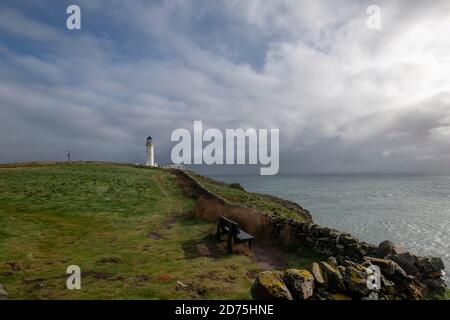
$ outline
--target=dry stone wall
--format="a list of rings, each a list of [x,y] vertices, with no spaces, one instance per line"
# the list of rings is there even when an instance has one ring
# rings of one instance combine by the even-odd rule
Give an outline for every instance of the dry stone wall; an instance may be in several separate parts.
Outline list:
[[[181,179],[180,183],[187,194],[199,200],[195,209],[199,216],[211,221],[217,219],[219,215],[224,215],[238,222],[247,231],[266,236],[277,244],[293,246],[300,245],[309,248],[315,252],[332,258],[336,260],[337,265],[343,265],[348,268],[352,263],[365,265],[370,264],[378,265],[386,279],[385,287],[390,285],[388,281],[395,280],[394,284],[408,288],[413,287],[418,292],[412,297],[419,298],[436,294],[445,294],[446,284],[442,277],[445,269],[443,261],[438,257],[421,257],[400,249],[389,241],[384,241],[377,246],[360,240],[356,237],[348,233],[315,224],[306,210],[307,215],[302,217],[303,221],[291,219],[274,215],[269,215],[256,210],[244,208],[230,202],[205,188],[188,174],[180,170],[174,170]],[[403,297],[411,298],[407,294]]]

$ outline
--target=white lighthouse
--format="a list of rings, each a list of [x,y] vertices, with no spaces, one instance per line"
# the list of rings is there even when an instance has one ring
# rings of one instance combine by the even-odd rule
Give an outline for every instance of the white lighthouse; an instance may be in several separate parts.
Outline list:
[[[153,167],[155,166],[154,157],[154,144],[152,140],[151,136],[149,136],[146,141],[146,147],[147,155],[146,162],[146,166],[150,166]]]

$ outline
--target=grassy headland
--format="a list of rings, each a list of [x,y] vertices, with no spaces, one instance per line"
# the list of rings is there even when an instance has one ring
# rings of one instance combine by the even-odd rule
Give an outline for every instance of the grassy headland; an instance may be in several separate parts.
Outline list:
[[[299,220],[304,220],[303,215],[309,216],[309,212],[298,205],[290,202],[286,200],[263,194],[248,192],[240,188],[239,185],[234,186],[208,178],[209,177],[202,176],[193,172],[188,172],[188,174],[205,188],[210,191],[226,200],[243,208],[256,209],[261,212],[273,215],[276,215]]]
[[[177,182],[177,177],[172,172],[160,169],[137,168],[127,165],[96,163],[42,163],[36,164],[0,166],[0,282],[8,292],[10,299],[140,299],[229,299],[250,298],[249,289],[257,272],[264,268],[254,257],[243,254],[228,255],[222,245],[213,240],[215,225],[192,217],[189,213],[195,202],[184,195]],[[295,216],[289,209],[266,198],[204,179],[205,186],[232,200],[253,205],[262,205],[265,210]],[[82,272],[82,290],[66,290],[66,268],[70,265],[79,265]],[[305,267],[317,258],[308,252],[286,254],[286,265],[294,267]]]

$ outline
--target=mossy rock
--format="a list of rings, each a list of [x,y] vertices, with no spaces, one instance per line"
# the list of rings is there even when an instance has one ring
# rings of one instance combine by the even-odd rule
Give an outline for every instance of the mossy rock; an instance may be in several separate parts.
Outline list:
[[[319,264],[315,262],[314,262],[311,267],[311,270],[314,277],[315,281],[318,286],[323,286],[325,285],[325,281],[324,276]]]
[[[305,300],[312,296],[314,292],[314,276],[310,272],[306,270],[294,269],[289,269],[284,272],[283,278],[286,285],[296,300]]]
[[[264,299],[264,300],[268,299],[273,300],[273,299],[280,300],[294,300],[291,294],[283,280],[283,273],[278,271],[266,271],[258,274],[258,275],[251,289],[251,294],[253,298],[259,300]]]
[[[325,284],[325,286],[328,290],[333,291],[343,291],[346,289],[345,288],[342,275],[339,270],[335,267],[326,262],[321,261],[319,264],[324,276]]]
[[[352,267],[345,268],[345,273],[343,277],[346,289],[353,294],[363,297],[368,295],[372,292],[368,287],[367,282],[367,274],[356,269]]]

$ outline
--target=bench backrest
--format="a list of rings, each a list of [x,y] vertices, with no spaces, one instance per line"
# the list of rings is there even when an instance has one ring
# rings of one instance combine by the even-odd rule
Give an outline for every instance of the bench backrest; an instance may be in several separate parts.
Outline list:
[[[219,223],[220,225],[228,227],[231,233],[235,234],[239,232],[238,223],[234,222],[235,221],[230,220],[223,216],[220,216],[219,219]]]

